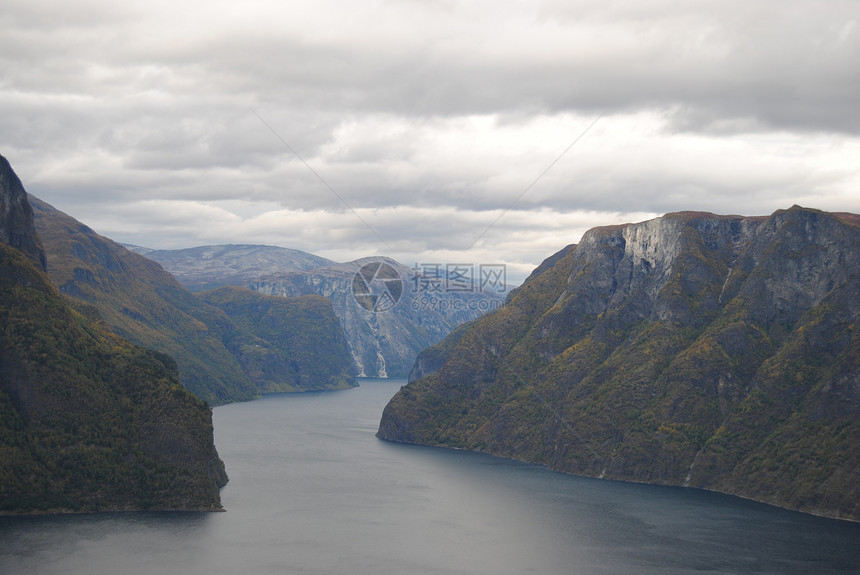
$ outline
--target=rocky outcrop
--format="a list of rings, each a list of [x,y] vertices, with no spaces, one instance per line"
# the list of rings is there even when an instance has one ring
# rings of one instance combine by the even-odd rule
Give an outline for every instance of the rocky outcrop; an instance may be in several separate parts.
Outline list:
[[[13,170],[5,157],[0,156],[0,242],[8,245],[19,250],[31,259],[42,269],[46,269],[46,258],[39,238],[36,233],[33,221],[33,213],[23,186],[20,180]]]
[[[422,278],[413,270],[389,258],[365,258],[352,262],[329,266],[308,271],[262,277],[249,284],[250,288],[265,294],[284,296],[314,294],[329,298],[343,326],[358,376],[372,377],[406,377],[421,350],[438,342],[456,327],[502,305],[504,301],[490,290],[446,291],[442,289],[430,296],[422,288]],[[356,280],[360,270],[376,269],[383,264],[390,270],[391,279],[371,278]],[[371,289],[376,284],[380,289],[380,296],[359,290]],[[392,289],[389,293],[385,287],[386,281]],[[392,298],[376,300],[376,297]]]
[[[0,342],[0,513],[77,512],[149,509],[221,510],[219,489],[228,479],[214,446],[211,412],[205,403],[184,389],[179,381],[175,364],[169,357],[130,344],[72,309],[44,272],[44,257],[39,257],[30,208],[22,190],[10,192],[6,185],[0,188],[0,205],[5,206],[0,228]]]
[[[860,463],[860,217],[848,214],[833,214],[796,207],[763,218],[679,212],[643,223],[592,229],[578,243],[551,258],[511,296],[503,309],[477,321],[457,337],[421,354],[421,378],[404,387],[385,408],[378,435],[386,439],[472,449],[539,463],[566,472],[598,477],[707,488],[814,513],[860,520],[860,486],[855,479]]]

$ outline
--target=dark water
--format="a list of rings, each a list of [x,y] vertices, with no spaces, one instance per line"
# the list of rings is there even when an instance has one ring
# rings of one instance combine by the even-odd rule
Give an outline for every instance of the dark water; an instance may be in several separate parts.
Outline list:
[[[382,407],[403,381],[363,380],[361,388],[337,393],[271,396],[255,402],[218,407],[215,411],[216,442],[232,480],[222,493],[227,513],[139,513],[28,518],[0,518],[0,573],[4,574],[341,574],[459,574],[774,573],[860,573],[860,525],[790,512],[726,496],[690,490],[628,484],[564,476],[540,468],[476,454],[385,443],[374,437]]]

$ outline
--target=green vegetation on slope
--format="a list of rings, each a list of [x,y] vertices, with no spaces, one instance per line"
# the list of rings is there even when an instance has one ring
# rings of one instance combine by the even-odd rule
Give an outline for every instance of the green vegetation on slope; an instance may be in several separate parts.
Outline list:
[[[204,402],[186,391],[178,381],[175,365],[168,357],[131,345],[71,309],[45,275],[17,250],[0,243],[0,463],[0,512],[45,511],[89,511],[135,509],[220,509],[219,487],[226,482],[226,475],[212,443],[211,412]]]
[[[112,331],[136,344],[167,354],[176,360],[183,384],[191,391],[212,405],[253,398],[259,393],[231,353],[223,346],[222,339],[232,328],[231,323],[222,312],[199,301],[158,264],[126,249],[31,195],[30,201],[34,208],[36,228],[47,252],[48,272],[51,279],[81,312],[102,320]]]
[[[443,342],[444,361],[436,371],[406,386],[385,408],[378,435],[386,439],[473,449],[544,464],[565,472],[626,480],[703,487],[815,513],[860,519],[860,486],[855,477],[860,465],[860,274],[860,232],[850,217],[794,208],[766,218],[719,217],[706,214],[675,214],[640,224],[591,230],[576,248],[557,255],[510,297],[505,309],[475,322],[453,345]]]
[[[352,361],[344,340],[343,331],[328,301],[317,297],[273,298],[238,288],[222,288],[200,296],[189,292],[158,264],[99,235],[79,222],[31,196],[37,229],[47,250],[48,272],[52,280],[80,312],[101,321],[113,331],[135,343],[169,355],[176,360],[181,380],[185,387],[212,405],[251,399],[262,393],[346,388],[354,385],[351,368]]]
[[[234,354],[251,380],[262,393],[345,389],[356,385],[352,372],[352,363],[345,336],[329,300],[321,296],[312,295],[293,297],[268,296],[248,289],[236,287],[224,287],[198,294],[201,301],[221,309],[238,328],[224,337],[225,346]]]

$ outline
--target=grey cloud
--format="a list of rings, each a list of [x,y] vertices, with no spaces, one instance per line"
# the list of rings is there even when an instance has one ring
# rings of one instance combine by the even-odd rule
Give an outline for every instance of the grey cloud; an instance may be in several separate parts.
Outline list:
[[[826,191],[850,187],[857,174],[836,159],[823,167],[773,146],[721,147],[759,135],[788,139],[787,147],[804,148],[803,138],[832,138],[835,159],[840,144],[855,150],[860,129],[860,73],[855,62],[860,49],[858,2],[709,1],[692,3],[557,0],[531,3],[385,2],[379,5],[325,2],[297,6],[263,2],[230,16],[223,6],[168,2],[136,6],[90,0],[84,3],[9,0],[0,23],[0,147],[34,192],[64,209],[124,217],[123,205],[140,200],[196,202],[202,206],[236,199],[301,212],[318,210],[349,215],[349,210],[450,208],[491,218],[510,206],[511,233],[526,232],[515,224],[538,210],[659,213],[684,209],[766,213],[805,197],[834,208],[842,200]],[[450,251],[469,243],[477,224],[470,217],[433,219],[423,212],[376,223],[384,237],[425,250],[433,242]],[[664,121],[634,146],[615,133],[600,134],[600,126],[626,122],[639,114],[659,115]],[[525,190],[582,128],[569,117],[591,120],[603,110],[605,121],[529,191]],[[348,241],[368,234],[354,217],[336,221],[348,228],[317,234],[317,241]],[[557,146],[541,141],[554,118],[560,133],[572,132]],[[674,140],[714,151],[672,157]],[[140,229],[157,229],[162,208],[140,214]],[[468,126],[470,117],[495,118],[496,125],[478,130]],[[204,234],[188,221],[188,237]],[[168,230],[180,242],[182,224]],[[312,173],[290,148],[311,164]],[[502,141],[521,134],[523,142]]]
[[[162,70],[159,80],[172,95],[205,98],[205,93],[249,94],[263,104],[352,113],[381,112],[423,116],[514,112],[520,109],[625,111],[642,107],[677,107],[691,111],[679,118],[679,128],[705,127],[724,117],[755,120],[755,126],[854,132],[860,129],[850,106],[860,98],[860,86],[854,64],[860,43],[860,31],[850,24],[860,16],[855,2],[806,3],[726,2],[704,10],[658,2],[649,14],[640,9],[637,18],[625,17],[618,7],[596,16],[577,3],[585,16],[568,30],[547,25],[547,40],[540,46],[541,29],[524,22],[521,38],[494,33],[495,21],[475,22],[473,43],[461,35],[439,34],[438,28],[452,23],[446,19],[428,21],[428,28],[415,30],[414,38],[370,31],[359,41],[321,42],[281,35],[268,29],[256,34],[225,31],[219,36],[203,35],[178,43],[106,35],[105,39],[85,36],[84,51],[90,62],[60,56],[58,42],[33,37],[4,42],[4,48],[20,47],[14,59],[30,53],[13,76],[17,84],[46,90],[112,88],[111,72],[118,74],[115,81],[126,88],[132,78],[146,89],[138,74],[147,67]],[[91,72],[94,63],[110,72],[103,78]],[[591,25],[607,28],[606,34],[587,31]],[[78,29],[63,30],[70,40]],[[576,38],[588,32],[587,43]],[[557,6],[543,12],[549,18]]]
[[[551,45],[528,46],[539,38],[540,31],[524,26],[525,37],[519,39],[493,35],[494,21],[477,27],[474,46],[459,37],[426,44],[416,41],[402,45],[399,38],[374,37],[372,30],[363,44],[312,45],[295,39],[274,37],[250,40],[236,37],[218,45],[202,47],[213,79],[245,91],[254,91],[268,103],[338,109],[348,113],[388,112],[411,116],[459,115],[481,113],[515,113],[519,110],[542,110],[550,113],[573,110],[627,111],[644,107],[682,110],[676,124],[679,129],[717,129],[722,118],[743,129],[794,129],[856,133],[860,128],[852,103],[860,100],[860,85],[854,61],[860,47],[860,31],[850,23],[859,17],[856,3],[819,3],[726,3],[709,11],[674,15],[657,13],[637,21],[597,21],[597,25],[618,27],[604,38],[598,33],[587,39],[596,46],[576,41],[577,34],[588,29],[588,20],[567,31],[550,31]],[[570,47],[582,45],[582,52]]]

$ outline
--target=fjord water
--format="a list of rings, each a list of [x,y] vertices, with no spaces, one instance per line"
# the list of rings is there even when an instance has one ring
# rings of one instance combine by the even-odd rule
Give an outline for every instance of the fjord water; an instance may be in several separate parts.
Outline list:
[[[360,388],[339,392],[270,396],[258,401],[224,406],[214,409],[216,443],[232,480],[221,493],[227,513],[128,513],[69,516],[0,518],[0,574],[307,574],[452,574],[780,573],[860,573],[860,525],[804,515],[732,497],[688,489],[647,486],[565,476],[538,467],[472,453],[386,443],[374,437],[383,407],[404,381],[362,380]]]

